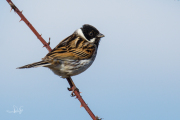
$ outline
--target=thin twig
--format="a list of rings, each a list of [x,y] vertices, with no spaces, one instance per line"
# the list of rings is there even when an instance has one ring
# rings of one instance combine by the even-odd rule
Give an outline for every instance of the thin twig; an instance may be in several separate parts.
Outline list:
[[[15,9],[14,10],[21,18],[20,22],[21,21],[24,21],[27,25],[37,37],[48,50],[50,52],[52,50],[48,44],[36,30],[31,24],[25,17],[22,13],[22,11],[21,11],[13,4],[11,0],[6,0],[9,4],[11,7],[11,9]]]
[[[49,47],[50,41],[50,37],[49,39],[49,43],[46,42],[42,37],[31,24],[25,17],[22,13],[22,11],[21,11],[15,6],[11,0],[6,0],[9,4],[11,7],[11,11],[12,9],[20,16],[21,20],[19,21],[24,21],[27,25],[37,37],[42,43],[44,46],[45,47],[46,47],[49,52],[52,50],[50,46]],[[82,98],[78,90],[75,89],[74,93],[80,102],[81,103],[81,107],[82,105],[91,117],[93,120],[100,120],[98,117],[93,114],[93,113]],[[70,87],[73,89],[74,89],[74,85],[73,87],[69,82]],[[65,78],[69,81],[68,79],[72,79],[70,78]]]

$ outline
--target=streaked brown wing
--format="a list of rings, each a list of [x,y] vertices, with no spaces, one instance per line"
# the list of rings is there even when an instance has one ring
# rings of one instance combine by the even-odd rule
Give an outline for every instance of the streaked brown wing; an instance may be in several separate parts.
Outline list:
[[[59,48],[64,47],[66,47],[69,43],[70,45],[70,42],[76,39],[76,35],[74,34],[73,34],[69,36],[60,42],[51,52],[52,52]],[[48,55],[48,54],[47,53],[47,55]]]
[[[79,37],[76,37],[76,35],[72,35],[66,38],[62,41],[50,52],[45,56],[44,60],[59,59],[63,60],[67,59],[78,60],[86,59],[90,58],[93,54],[96,48],[96,46],[95,45],[84,40]]]
[[[86,42],[87,43],[83,44],[83,46],[76,48],[74,48],[68,51],[74,54],[72,55],[79,57],[77,58],[81,60],[84,59],[89,59],[93,54],[96,48],[96,46],[90,43]]]

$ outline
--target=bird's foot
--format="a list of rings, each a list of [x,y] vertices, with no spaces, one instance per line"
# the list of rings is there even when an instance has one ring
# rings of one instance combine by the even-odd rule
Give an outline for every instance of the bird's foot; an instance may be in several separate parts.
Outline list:
[[[71,93],[71,97],[74,97],[75,96],[74,91],[80,92],[79,91],[79,89],[75,86],[74,86],[70,88],[66,88],[70,91],[73,91]]]
[[[96,116],[96,120],[102,120],[104,118],[98,118],[100,117]]]

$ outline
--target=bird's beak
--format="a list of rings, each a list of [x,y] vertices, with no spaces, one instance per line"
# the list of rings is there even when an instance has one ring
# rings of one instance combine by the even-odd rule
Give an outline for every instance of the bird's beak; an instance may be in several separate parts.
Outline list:
[[[96,36],[100,38],[105,37],[103,34],[100,33]]]

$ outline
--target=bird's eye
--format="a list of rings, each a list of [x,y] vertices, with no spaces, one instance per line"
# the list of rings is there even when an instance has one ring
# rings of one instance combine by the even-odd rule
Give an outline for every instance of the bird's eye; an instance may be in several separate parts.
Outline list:
[[[92,31],[88,34],[91,36],[93,36],[93,31]]]

